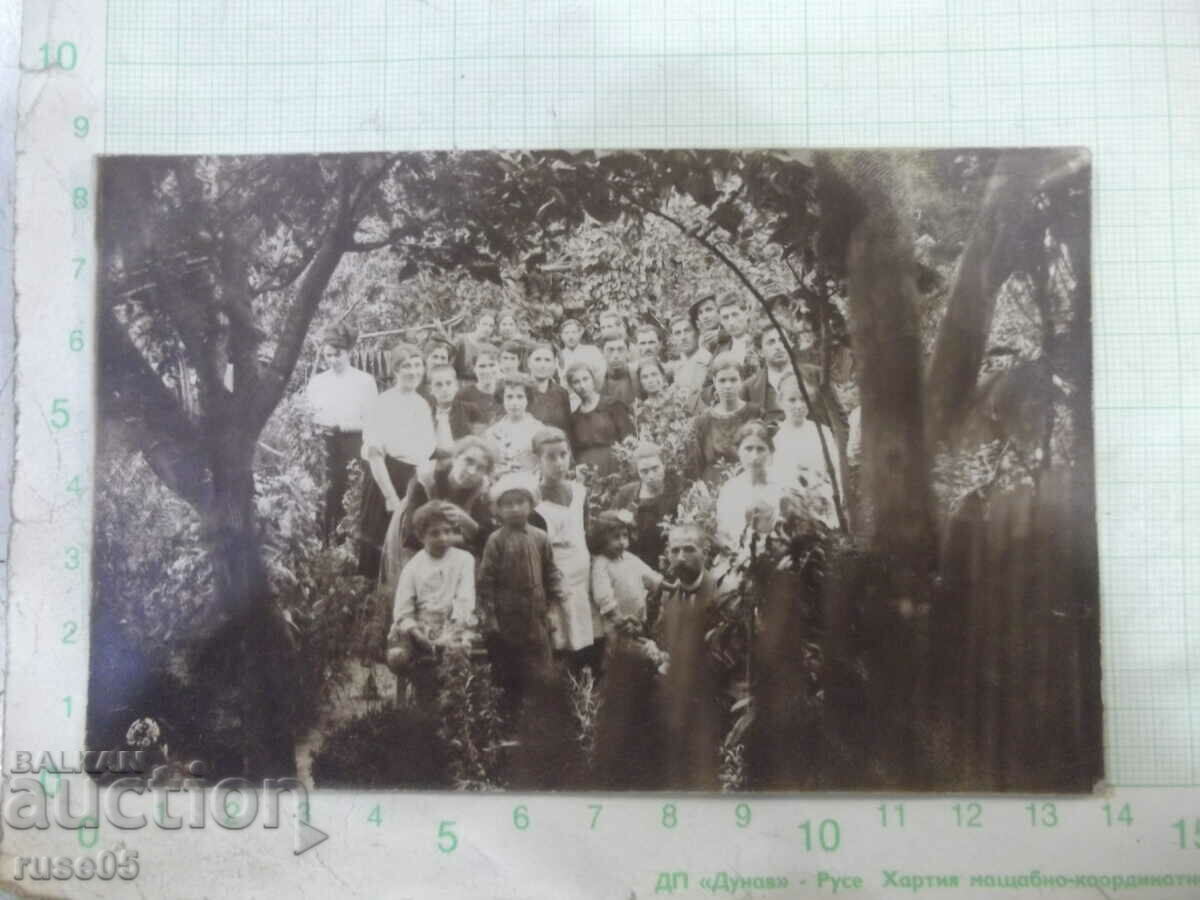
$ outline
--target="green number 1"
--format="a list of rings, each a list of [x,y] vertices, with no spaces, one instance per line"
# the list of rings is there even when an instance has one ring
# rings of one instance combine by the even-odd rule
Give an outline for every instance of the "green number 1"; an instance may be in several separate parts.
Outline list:
[[[1193,819],[1191,823],[1191,841],[1188,840],[1189,834],[1188,822],[1184,819],[1180,819],[1170,826],[1179,832],[1178,845],[1180,849],[1200,849],[1200,819]]]

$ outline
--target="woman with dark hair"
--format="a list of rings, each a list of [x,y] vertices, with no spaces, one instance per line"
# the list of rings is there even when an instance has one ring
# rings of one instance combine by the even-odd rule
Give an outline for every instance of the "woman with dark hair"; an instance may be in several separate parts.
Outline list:
[[[627,407],[620,402],[603,400],[597,387],[595,373],[586,363],[578,362],[569,366],[565,374],[568,386],[580,397],[580,406],[571,414],[568,433],[576,463],[589,466],[600,475],[609,475],[620,467],[612,446],[635,433],[635,427]]]
[[[526,345],[522,340],[512,339],[501,343],[498,361],[500,372],[502,377],[519,374],[524,371]]]
[[[736,433],[735,444],[741,469],[722,486],[718,495],[716,515],[719,542],[727,548],[737,547],[747,530],[760,534],[770,533],[780,515],[783,498],[789,494],[789,485],[779,478],[772,466],[774,445],[770,430],[762,421],[752,421],[741,426]]]
[[[497,444],[499,452],[499,461],[496,471],[497,476],[516,471],[532,472],[536,465],[536,457],[533,451],[533,437],[545,425],[528,412],[533,399],[533,384],[527,376],[519,373],[502,377],[496,391],[504,410],[504,415],[484,433]]]
[[[431,499],[453,504],[455,524],[462,546],[478,558],[494,524],[487,495],[488,482],[496,467],[497,453],[495,445],[481,437],[472,435],[458,439],[448,457],[432,461],[419,467],[409,481],[400,515],[394,517],[387,533],[384,555],[384,582],[394,587],[405,562],[423,546],[413,526],[412,516]]]
[[[565,432],[569,427],[571,408],[570,396],[567,390],[554,380],[557,370],[556,352],[550,343],[537,343],[531,348],[526,361],[529,375],[533,382],[533,393],[529,411],[534,417],[548,426],[558,428]]]
[[[740,395],[742,386],[741,365],[733,355],[724,352],[715,358],[710,367],[717,401],[694,420],[690,444],[689,477],[702,479],[714,486],[721,480],[721,466],[738,462],[736,436],[739,429],[747,422],[761,418],[761,409],[757,404],[745,402]]]
[[[635,379],[639,387],[639,401],[653,401],[661,398],[669,384],[669,378],[663,364],[656,358],[644,358],[637,363],[635,370]]]
[[[400,507],[410,479],[418,466],[429,460],[437,444],[430,404],[417,392],[424,375],[424,362],[419,348],[409,343],[399,343],[388,352],[388,363],[395,382],[393,387],[379,395],[364,420],[362,457],[367,461],[372,477],[366,481],[360,525],[359,573],[373,579],[379,576],[382,549],[390,518]]]

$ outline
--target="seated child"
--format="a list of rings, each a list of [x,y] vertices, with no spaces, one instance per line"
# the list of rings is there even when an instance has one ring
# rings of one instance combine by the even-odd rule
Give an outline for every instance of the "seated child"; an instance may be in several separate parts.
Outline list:
[[[552,659],[552,632],[550,609],[564,604],[563,576],[555,563],[548,534],[529,523],[537,493],[536,479],[528,473],[513,472],[500,478],[489,491],[502,527],[489,535],[479,568],[478,589],[481,622],[487,636],[488,650],[496,680],[505,697],[504,712],[511,715],[531,692],[549,679]]]
[[[389,633],[387,660],[389,668],[398,675],[407,678],[414,688],[418,705],[431,711],[437,697],[436,669],[440,647],[470,642],[470,629],[475,625],[475,560],[469,552],[453,545],[455,534],[455,509],[448,502],[433,500],[422,505],[413,515],[413,527],[424,548],[408,561],[401,572],[394,598],[393,624]]]

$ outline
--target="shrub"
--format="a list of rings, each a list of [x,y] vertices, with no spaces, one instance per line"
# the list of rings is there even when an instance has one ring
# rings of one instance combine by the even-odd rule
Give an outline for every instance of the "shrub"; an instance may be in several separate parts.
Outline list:
[[[490,665],[485,661],[476,661],[463,652],[446,652],[439,664],[439,721],[438,734],[447,763],[447,778],[456,789],[481,791],[500,787],[502,783],[500,772],[502,723],[499,712],[499,691],[492,678]]]
[[[313,759],[312,770],[314,784],[319,787],[442,789],[453,786],[447,775],[445,757],[438,736],[438,724],[432,716],[414,707],[386,703],[379,708],[351,721],[330,735]]]

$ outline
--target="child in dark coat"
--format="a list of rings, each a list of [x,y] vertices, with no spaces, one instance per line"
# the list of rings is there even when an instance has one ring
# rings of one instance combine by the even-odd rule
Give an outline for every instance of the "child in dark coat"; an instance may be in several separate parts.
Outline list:
[[[496,681],[505,694],[505,710],[510,716],[527,696],[550,679],[552,658],[552,628],[549,615],[552,605],[564,603],[562,576],[553,559],[551,546],[545,531],[528,524],[536,499],[536,481],[527,473],[513,473],[499,479],[490,492],[502,526],[488,537],[479,568],[478,605]]]

